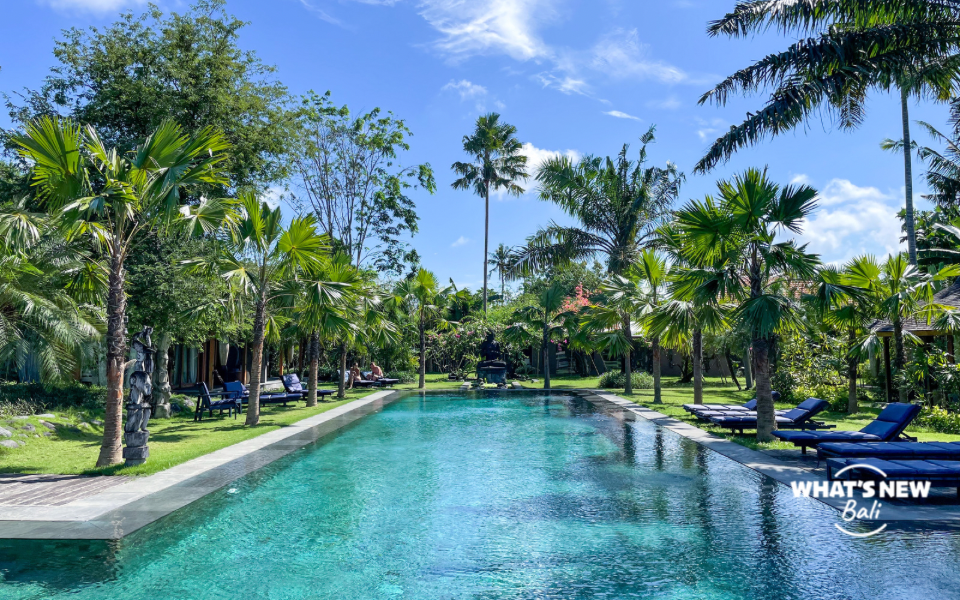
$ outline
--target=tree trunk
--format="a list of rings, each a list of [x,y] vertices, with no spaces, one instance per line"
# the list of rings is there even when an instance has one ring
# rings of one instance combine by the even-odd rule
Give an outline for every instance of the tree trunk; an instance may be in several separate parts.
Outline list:
[[[899,381],[897,381],[899,395],[898,402],[908,402],[909,392],[907,385],[903,380],[903,370],[905,366],[905,354],[903,336],[902,320],[898,318],[894,320],[895,354],[894,358],[895,376]]]
[[[170,397],[172,392],[169,377],[169,359],[168,354],[172,339],[169,333],[164,332],[159,337],[157,344],[156,359],[153,380],[153,391],[152,398],[154,406],[152,416],[154,418],[169,418],[171,414]]]
[[[731,356],[729,349],[726,349],[724,353],[725,358],[728,369],[731,375],[732,380],[738,388],[738,391],[742,390],[742,388],[737,377],[736,373],[736,369]]]
[[[309,339],[309,368],[308,393],[306,405],[309,407],[313,407],[317,406],[318,371],[319,351],[319,332],[313,331]]]
[[[419,325],[419,383],[418,387],[422,390],[425,389],[425,325],[421,307],[421,311]]]
[[[252,362],[250,374],[249,396],[245,424],[249,426],[254,426],[258,424],[260,415],[259,400],[261,384],[265,328],[265,315],[266,305],[264,291],[257,303],[253,327],[253,338],[252,342],[253,348]],[[265,281],[260,283],[265,286]]]
[[[755,339],[753,345],[756,373],[757,407],[757,440],[761,442],[771,441],[775,439],[771,432],[776,431],[775,409],[771,390],[769,353],[770,347],[769,341],[762,339]]]
[[[908,97],[907,91],[901,87],[901,109],[903,138],[905,193],[905,216],[904,221],[908,245],[909,260],[912,265],[917,266],[917,255],[913,195],[912,168]]]
[[[633,391],[632,384],[632,358],[631,354],[632,344],[632,335],[629,316],[625,316],[623,320],[624,334],[628,342],[628,347],[625,354],[624,360],[625,382],[625,386],[624,390],[626,395],[632,395]]]
[[[548,344],[549,344],[548,328],[545,325],[543,333],[542,346],[542,351],[544,375],[544,385],[543,389],[548,390],[551,388],[550,375],[550,365]]]
[[[703,384],[702,361],[702,330],[698,328],[693,332],[692,353],[692,361],[694,388],[694,404],[698,405],[703,404]]]
[[[346,342],[342,342],[340,346],[340,373],[338,387],[338,399],[344,399],[345,397],[347,372],[347,347]]]
[[[654,385],[654,404],[662,404],[661,371],[661,350],[659,336],[654,336],[651,341],[652,359],[652,366]]]
[[[851,328],[848,332],[848,341],[849,345],[847,358],[848,374],[848,402],[847,413],[854,414],[858,412],[857,381],[857,372],[859,360],[852,352],[856,342],[856,331]]]
[[[744,350],[744,357],[743,362],[745,374],[745,380],[746,390],[749,390],[753,388],[753,373],[752,356],[749,345]]]
[[[485,226],[484,245],[483,268],[483,309],[485,317],[487,313],[488,283],[488,270],[487,266],[488,254],[488,242],[489,220],[489,182],[487,182],[485,197]]]
[[[122,258],[115,251],[111,259],[111,268],[108,283],[107,320],[108,320],[106,337],[107,389],[103,437],[96,467],[105,467],[123,462],[122,454],[121,435],[123,423],[123,367],[126,351],[126,302],[124,294],[124,284],[125,272]]]

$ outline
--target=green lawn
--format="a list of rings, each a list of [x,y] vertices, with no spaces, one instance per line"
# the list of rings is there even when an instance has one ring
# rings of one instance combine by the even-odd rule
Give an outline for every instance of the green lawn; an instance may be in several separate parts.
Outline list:
[[[15,433],[15,439],[26,443],[19,449],[0,448],[0,473],[108,474],[141,475],[154,473],[231,445],[280,428],[368,395],[375,390],[349,390],[346,400],[320,403],[316,408],[306,408],[303,403],[286,407],[278,405],[268,405],[262,408],[260,425],[253,427],[244,427],[243,414],[236,419],[216,416],[194,423],[192,414],[181,413],[170,419],[152,420],[149,426],[151,433],[149,444],[150,457],[144,465],[129,468],[115,467],[94,469],[102,437],[102,428],[88,424],[95,420],[102,420],[102,414],[73,411],[51,411],[57,418],[42,419],[58,426],[49,438],[43,434],[51,431],[41,424],[38,416],[25,420],[5,419],[0,422],[0,426]],[[28,423],[37,430],[30,433],[23,428]]]

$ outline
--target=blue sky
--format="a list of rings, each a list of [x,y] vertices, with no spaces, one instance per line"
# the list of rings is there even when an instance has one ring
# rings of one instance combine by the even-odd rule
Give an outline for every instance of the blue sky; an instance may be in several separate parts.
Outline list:
[[[842,261],[864,252],[883,254],[897,249],[899,224],[894,215],[903,202],[903,157],[880,151],[881,140],[900,136],[899,100],[878,93],[869,100],[867,123],[854,132],[838,132],[827,119],[737,154],[729,164],[704,177],[688,174],[707,146],[722,130],[762,104],[763,96],[733,100],[727,107],[697,106],[697,98],[719,80],[771,51],[785,48],[790,41],[774,34],[741,41],[706,37],[706,24],[733,7],[735,0],[667,0],[658,3],[606,0],[230,0],[229,10],[252,24],[242,32],[241,44],[278,68],[278,78],[295,93],[332,90],[334,100],[358,111],[379,107],[405,119],[415,135],[405,163],[430,162],[438,176],[438,193],[416,195],[421,231],[412,241],[426,265],[442,278],[476,289],[482,280],[483,202],[466,192],[451,190],[451,163],[464,159],[460,145],[479,113],[496,110],[515,126],[534,163],[554,153],[614,155],[625,142],[637,147],[639,137],[652,123],[657,125],[657,142],[650,155],[655,163],[675,162],[688,175],[681,201],[712,192],[716,180],[751,166],[768,166],[774,178],[784,183],[802,181],[821,190],[821,208],[807,224],[802,239],[827,261]],[[52,44],[62,28],[103,25],[114,20],[120,9],[146,6],[137,0],[7,0],[0,25],[0,91],[38,86],[53,62]],[[491,247],[517,244],[552,219],[566,223],[563,213],[536,198],[532,184],[522,198],[502,197],[491,203]],[[943,105],[912,103],[912,117],[944,128],[948,112]],[[924,208],[921,168],[915,166],[917,204]],[[184,9],[184,1],[155,0],[164,10]]]

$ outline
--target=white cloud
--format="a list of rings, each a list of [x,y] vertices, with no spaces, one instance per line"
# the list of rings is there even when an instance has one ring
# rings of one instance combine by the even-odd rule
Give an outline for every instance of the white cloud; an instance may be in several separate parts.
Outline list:
[[[541,149],[528,142],[522,145],[522,152],[528,158],[527,163],[527,171],[532,174],[537,170],[542,163],[548,160],[565,156],[572,161],[576,162],[580,160],[581,154],[575,150],[568,149],[564,151],[560,151]]]
[[[487,94],[487,90],[484,86],[475,84],[465,79],[458,82],[452,80],[441,89],[445,91],[449,90],[457,92],[460,96],[461,100],[465,100],[484,96]]]
[[[289,199],[284,194],[284,188],[277,186],[273,186],[267,189],[263,197],[263,201],[271,208],[277,208],[283,200]]]
[[[40,4],[47,5],[58,10],[75,11],[106,12],[115,11],[133,5],[144,5],[147,0],[39,0]]]
[[[624,119],[628,119],[632,120],[641,121],[639,117],[634,116],[627,113],[616,110],[613,110],[602,113],[616,118]]]
[[[885,193],[874,187],[862,187],[844,179],[834,178],[821,191],[819,202],[820,208],[803,225],[803,231],[797,242],[808,243],[808,251],[820,254],[824,262],[833,263],[845,262],[859,255],[868,253],[883,256],[900,251],[905,246],[900,243],[901,223],[897,215],[900,209],[900,199],[891,194]],[[794,180],[802,178],[809,181],[806,176],[798,175]]]
[[[515,59],[523,61],[550,56],[551,51],[536,32],[538,22],[554,17],[553,0],[421,0],[420,13],[429,24],[443,34],[442,38],[434,42],[434,47],[454,60],[480,54],[505,54]]]
[[[469,239],[463,236],[460,236],[457,240],[450,244],[450,247],[458,247],[463,246],[469,243],[470,241]]]
[[[575,94],[584,95],[588,95],[589,90],[589,86],[584,80],[569,76],[558,77],[552,73],[544,72],[534,76],[534,79],[538,82],[545,88],[552,88],[568,95]]]
[[[319,19],[338,26],[343,26],[342,22],[325,11],[307,0],[299,0],[301,4],[309,11],[316,15]]]
[[[640,43],[637,29],[628,30],[618,29],[603,37],[592,49],[592,67],[616,79],[626,79],[631,78],[643,80],[651,79],[666,83],[679,83],[688,79],[687,74],[677,67],[649,57],[649,45]]]
[[[664,109],[667,110],[674,110],[679,109],[682,105],[681,101],[673,95],[665,99],[647,102],[646,106],[650,108]]]
[[[726,126],[726,122],[721,119],[717,119],[705,120],[698,117],[696,120],[699,126],[697,134],[703,142],[716,138],[718,134],[722,132]]]
[[[790,181],[790,185],[812,185],[812,180],[808,175],[804,174],[796,174]]]

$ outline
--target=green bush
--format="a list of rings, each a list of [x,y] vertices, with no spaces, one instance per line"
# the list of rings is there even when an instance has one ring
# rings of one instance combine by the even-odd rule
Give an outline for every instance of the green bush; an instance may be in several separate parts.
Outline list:
[[[412,371],[394,371],[385,374],[390,378],[398,379],[401,384],[412,383],[417,382],[419,376],[418,372]]]
[[[615,372],[611,371],[602,375],[599,382],[599,387],[605,389],[624,389],[626,381],[625,374],[621,372]],[[653,375],[641,371],[631,373],[631,380],[633,389],[653,389],[654,385]]]
[[[955,434],[960,434],[960,413],[951,411],[940,407],[931,407],[923,409],[915,421],[918,426],[940,433]]]
[[[0,386],[0,414],[15,413],[20,415],[41,413],[54,408],[77,408],[87,410],[103,410],[105,404],[106,388],[97,386],[89,386],[74,382],[58,384],[51,384],[2,382]]]

